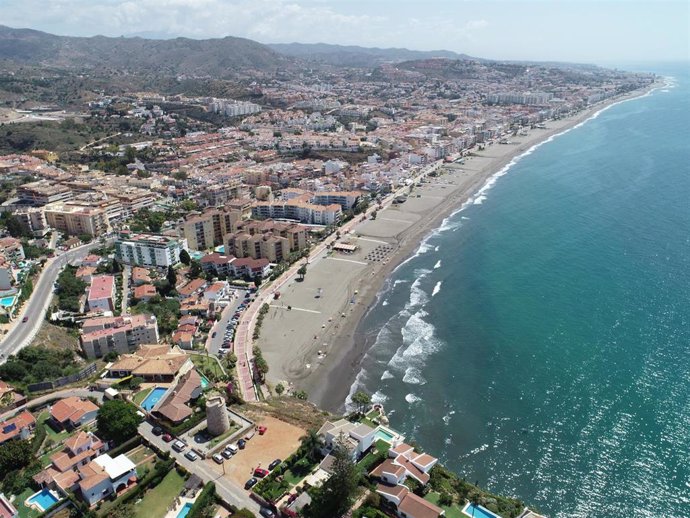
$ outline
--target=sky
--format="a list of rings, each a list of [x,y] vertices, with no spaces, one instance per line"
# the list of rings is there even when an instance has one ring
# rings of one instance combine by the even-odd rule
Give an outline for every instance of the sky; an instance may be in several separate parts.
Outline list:
[[[13,27],[31,28],[62,35],[89,36],[100,34],[108,36],[136,35],[163,38],[183,36],[197,39],[228,36],[246,37],[263,43],[321,43],[434,50],[443,49],[485,58],[515,60],[550,60],[609,64],[632,62],[690,60],[690,1],[655,0],[643,2],[621,0],[597,1],[593,0],[477,1],[451,0],[0,0],[0,23]]]

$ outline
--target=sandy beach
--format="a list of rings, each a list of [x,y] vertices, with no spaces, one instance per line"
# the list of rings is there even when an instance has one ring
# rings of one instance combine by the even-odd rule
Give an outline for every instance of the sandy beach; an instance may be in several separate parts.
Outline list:
[[[415,187],[405,203],[389,206],[379,211],[376,220],[367,220],[358,225],[352,234],[343,235],[340,240],[358,247],[354,253],[324,252],[311,259],[305,279],[300,282],[295,276],[280,288],[280,298],[274,301],[264,320],[258,342],[270,367],[268,381],[271,386],[281,382],[296,390],[306,390],[310,400],[322,408],[333,411],[341,410],[354,380],[360,369],[360,362],[371,344],[360,328],[362,318],[373,304],[387,277],[395,267],[415,252],[424,237],[479,190],[489,178],[531,147],[582,122],[607,105],[640,95],[645,92],[637,92],[593,107],[569,118],[545,122],[546,129],[530,129],[526,135],[511,136],[509,144],[490,144],[482,150],[475,148],[463,163],[443,167],[440,174]]]

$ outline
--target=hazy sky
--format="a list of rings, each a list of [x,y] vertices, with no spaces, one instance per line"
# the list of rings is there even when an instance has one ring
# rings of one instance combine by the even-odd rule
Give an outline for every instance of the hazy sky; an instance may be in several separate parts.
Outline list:
[[[228,35],[247,37],[265,43],[289,42],[353,44],[365,46],[404,47],[423,50],[446,49],[481,57],[503,59],[555,60],[606,63],[634,61],[686,60],[690,58],[690,2],[661,0],[641,2],[620,0],[611,1],[545,0],[540,1],[386,0],[0,0],[0,23],[14,27],[29,27],[57,34],[87,36],[98,34],[113,36],[137,34],[161,37],[185,36],[195,38],[221,37]]]

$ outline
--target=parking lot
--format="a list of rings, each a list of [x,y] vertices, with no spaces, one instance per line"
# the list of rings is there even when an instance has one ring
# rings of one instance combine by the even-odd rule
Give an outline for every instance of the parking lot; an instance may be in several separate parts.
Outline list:
[[[300,446],[300,438],[305,435],[305,430],[266,415],[257,421],[257,426],[267,426],[267,432],[262,436],[256,433],[253,438],[246,443],[246,447],[228,460],[224,461],[223,466],[216,464],[211,458],[204,461],[212,469],[222,475],[225,467],[225,476],[237,484],[242,485],[253,476],[253,470],[258,467],[266,468],[273,460],[278,459],[284,460]]]

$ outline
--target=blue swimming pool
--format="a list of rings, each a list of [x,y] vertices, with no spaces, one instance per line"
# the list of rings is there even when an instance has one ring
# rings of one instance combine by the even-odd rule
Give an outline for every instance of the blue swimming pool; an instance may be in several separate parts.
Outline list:
[[[201,378],[201,386],[202,390],[205,390],[210,384],[209,380],[202,375]]]
[[[186,518],[186,517],[189,513],[193,505],[192,503],[188,502],[187,502],[179,512],[176,518]]]
[[[16,298],[15,296],[10,296],[6,297],[0,298],[0,306],[9,307],[13,306]]]
[[[476,506],[473,504],[469,503],[464,507],[462,512],[468,516],[475,518],[500,518],[499,516],[485,508],[481,506]]]
[[[39,508],[42,513],[59,501],[59,498],[48,489],[44,488],[40,492],[36,493],[27,499],[27,501],[30,505],[34,505]]]
[[[143,401],[141,405],[146,411],[150,411],[158,402],[167,391],[167,389],[162,387],[155,387],[147,396]]]
[[[374,437],[378,440],[379,439],[384,441],[390,444],[392,444],[394,438],[395,438],[394,434],[387,430],[383,428],[379,428],[376,432]]]

